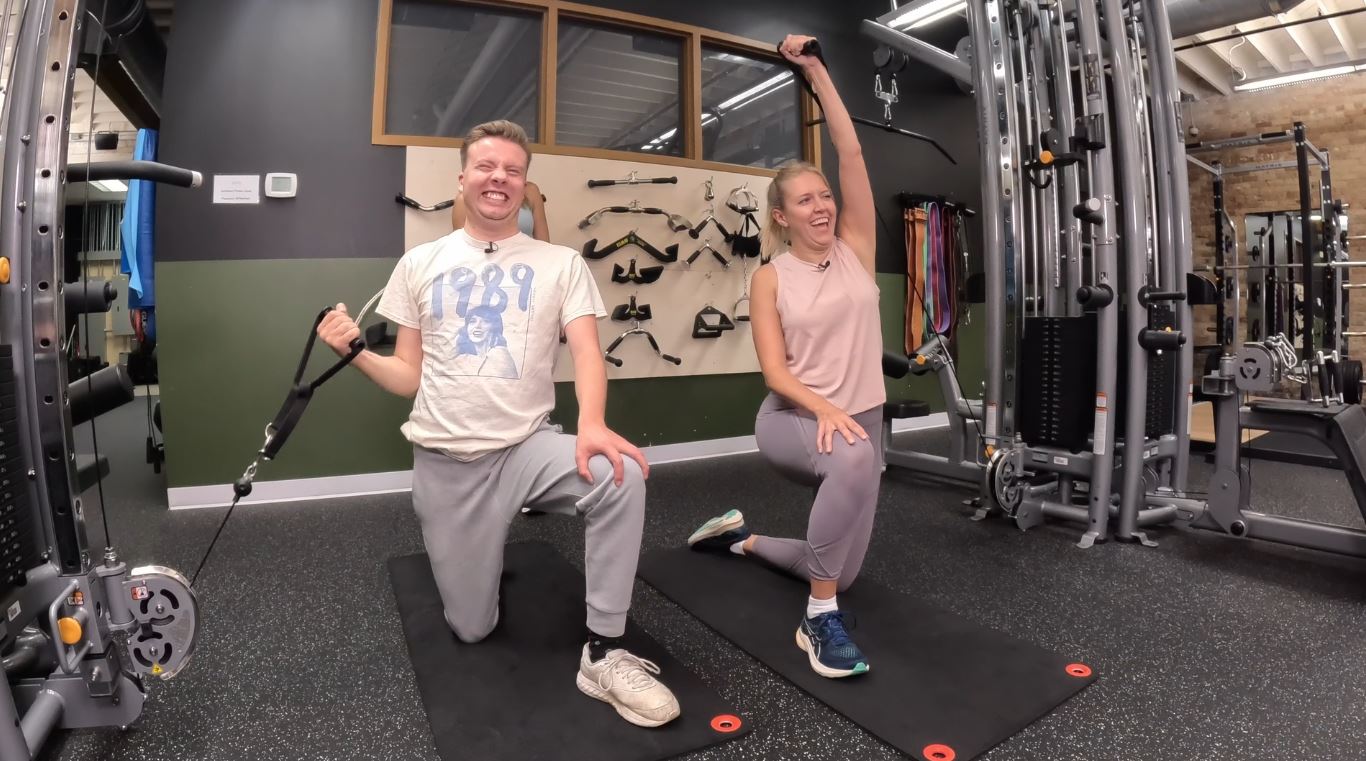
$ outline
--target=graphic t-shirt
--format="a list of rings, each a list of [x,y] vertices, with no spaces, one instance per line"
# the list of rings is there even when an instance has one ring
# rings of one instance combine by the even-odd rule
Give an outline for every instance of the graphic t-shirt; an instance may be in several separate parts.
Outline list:
[[[376,311],[397,324],[420,330],[423,355],[420,383],[412,411],[401,431],[410,442],[466,461],[521,442],[542,424],[554,407],[553,368],[562,328],[582,315],[607,316],[598,289],[587,266],[576,250],[536,240],[522,233],[497,242],[497,251],[486,253],[487,243],[473,240],[461,229],[408,251],[397,264]]]

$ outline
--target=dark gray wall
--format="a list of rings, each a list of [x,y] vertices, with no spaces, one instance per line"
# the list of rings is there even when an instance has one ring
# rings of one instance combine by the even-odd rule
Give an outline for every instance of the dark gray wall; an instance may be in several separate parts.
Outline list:
[[[370,145],[377,0],[179,0],[168,58],[161,158],[205,172],[207,186],[215,173],[295,172],[300,175],[300,197],[248,207],[211,204],[211,188],[184,190],[168,188],[159,193],[159,250],[164,260],[394,256],[402,249],[403,210],[391,200],[403,182],[403,149]],[[943,74],[921,67],[900,75],[901,102],[893,110],[897,125],[936,137],[960,163],[955,167],[924,143],[866,127],[859,128],[884,224],[880,226],[879,270],[903,271],[900,212],[893,199],[899,190],[942,194],[977,207],[979,195],[976,125],[971,101]],[[820,37],[836,84],[853,114],[880,120],[883,107],[872,95],[872,42],[858,33],[860,20],[884,13],[888,4],[875,0],[834,3],[824,0],[688,0],[599,0],[598,6],[688,23],[775,44],[787,32]],[[948,49],[967,31],[962,20],[941,24],[934,35]],[[837,184],[837,164],[827,141],[824,167]]]
[[[158,190],[158,256],[166,261],[296,258],[396,257],[403,248],[403,209],[392,200],[404,185],[404,148],[370,145],[378,0],[178,0],[168,53],[160,159],[204,172],[205,188],[187,190],[165,187]],[[263,174],[273,171],[299,174],[299,196],[293,199],[263,199],[259,207],[211,204],[213,174]]]

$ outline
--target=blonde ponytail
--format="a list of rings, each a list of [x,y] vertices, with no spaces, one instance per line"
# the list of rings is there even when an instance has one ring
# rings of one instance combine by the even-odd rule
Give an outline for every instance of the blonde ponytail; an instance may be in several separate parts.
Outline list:
[[[774,216],[774,210],[780,208],[773,199],[777,185],[776,181],[769,186],[768,197],[768,216],[762,228],[760,236],[760,243],[761,261],[766,263],[787,248],[786,230],[778,222]]]
[[[774,256],[786,250],[791,245],[786,229],[775,219],[774,212],[782,209],[784,201],[784,184],[792,178],[809,172],[818,175],[828,186],[829,182],[819,167],[809,162],[797,160],[793,160],[784,163],[778,168],[777,173],[767,190],[767,218],[761,232],[761,260],[767,262]]]

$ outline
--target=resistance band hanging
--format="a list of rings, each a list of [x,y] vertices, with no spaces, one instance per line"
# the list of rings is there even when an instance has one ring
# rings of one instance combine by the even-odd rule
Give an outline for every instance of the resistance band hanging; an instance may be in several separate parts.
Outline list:
[[[964,210],[952,204],[938,201],[907,202],[905,210],[907,265],[907,303],[905,317],[905,349],[908,354],[914,353],[930,336],[940,336],[951,341],[959,319],[965,309],[966,253],[964,246]]]
[[[971,313],[968,281],[969,263],[967,245],[967,236],[965,218],[968,214],[958,210],[954,215],[953,255],[957,266],[955,270],[955,292],[958,305],[958,312],[956,318],[964,325],[971,325]]]
[[[924,320],[926,312],[923,295],[925,291],[925,274],[923,270],[921,242],[925,239],[927,215],[923,208],[906,208],[904,214],[906,227],[907,287],[907,294],[905,320],[905,350],[908,355],[914,354],[923,343],[925,331]]]

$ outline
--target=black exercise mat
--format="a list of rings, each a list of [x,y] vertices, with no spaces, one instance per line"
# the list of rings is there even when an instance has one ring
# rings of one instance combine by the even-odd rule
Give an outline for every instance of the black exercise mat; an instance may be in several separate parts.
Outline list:
[[[626,649],[661,666],[661,679],[678,697],[682,715],[662,728],[640,728],[627,722],[608,704],[583,695],[574,684],[584,633],[584,577],[549,545],[537,542],[510,544],[506,550],[499,625],[487,639],[474,645],[461,643],[448,628],[426,554],[392,558],[388,565],[412,663],[439,755],[445,761],[469,760],[592,759],[599,761],[658,761],[738,737],[749,729],[743,722],[738,730],[727,733],[712,729],[713,717],[738,714],[709,687],[668,654],[634,623],[627,621]]]
[[[865,675],[831,680],[815,674],[794,638],[808,593],[806,585],[771,570],[756,561],[677,548],[647,553],[637,575],[723,636],[820,701],[909,756],[927,761],[965,761],[981,754],[1048,713],[1095,680],[1094,674],[1080,664],[864,579],[839,597],[841,606],[857,621],[851,635],[868,657],[871,670]],[[1086,676],[1071,676],[1068,669],[1076,664]]]

